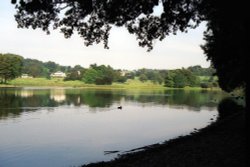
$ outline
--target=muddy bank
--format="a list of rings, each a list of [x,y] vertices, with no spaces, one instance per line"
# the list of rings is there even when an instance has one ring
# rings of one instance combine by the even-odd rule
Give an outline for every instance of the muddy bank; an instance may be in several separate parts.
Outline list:
[[[245,112],[240,111],[230,115],[225,118],[221,119],[209,126],[197,132],[187,136],[183,136],[166,142],[163,144],[159,144],[148,146],[145,150],[137,152],[122,155],[114,160],[106,162],[100,162],[81,166],[84,167],[242,167],[246,166],[246,149]]]

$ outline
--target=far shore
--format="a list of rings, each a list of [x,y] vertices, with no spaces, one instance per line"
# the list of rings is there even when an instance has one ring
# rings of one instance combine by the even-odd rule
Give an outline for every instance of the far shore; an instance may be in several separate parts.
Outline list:
[[[80,81],[63,81],[63,79],[57,78],[50,79],[42,78],[34,78],[30,79],[30,78],[25,79],[17,78],[17,79],[10,81],[6,84],[0,84],[0,88],[5,88],[3,87],[10,88],[30,87],[53,88],[71,88],[92,89],[142,89],[163,90],[173,90],[177,89],[188,90],[206,90],[221,91],[221,89],[217,87],[209,88],[194,87],[174,88],[166,87],[165,88],[163,84],[157,84],[150,81],[142,82],[133,80],[123,83],[114,83],[111,85],[105,85],[85,84],[84,82]]]

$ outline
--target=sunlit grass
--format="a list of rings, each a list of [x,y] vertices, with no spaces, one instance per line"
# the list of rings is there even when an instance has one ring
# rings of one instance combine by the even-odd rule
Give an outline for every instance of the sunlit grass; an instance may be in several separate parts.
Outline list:
[[[45,79],[47,78],[18,78],[9,82],[10,85],[19,86],[59,86],[66,87],[64,86],[71,87],[78,87],[83,85],[83,82],[79,81],[63,81],[63,79],[59,78]]]
[[[163,85],[156,84],[150,81],[142,82],[138,80],[128,80],[127,82],[123,83],[114,83],[111,85],[104,85],[86,84],[81,81],[63,81],[63,79],[59,78],[45,79],[47,78],[18,78],[11,81],[9,81],[8,86],[12,85],[15,86],[49,86],[68,87],[92,87],[111,88],[144,88],[142,87],[148,88],[152,87],[153,88],[164,88]]]
[[[170,88],[166,87],[165,88],[163,84],[154,83],[151,81],[147,81],[143,82],[136,78],[137,79],[130,79],[128,80],[124,83],[114,83],[111,85],[105,85],[85,84],[84,82],[80,81],[65,81],[61,78],[54,78],[50,79],[42,78],[18,78],[8,82],[8,84],[2,85],[0,85],[0,87],[12,87],[10,86],[21,87],[29,86],[36,87],[71,87],[84,88],[105,89],[155,89],[159,89],[163,90],[168,89],[181,89],[179,88]],[[205,88],[197,87],[185,87],[184,90],[202,90]],[[209,88],[206,90],[220,90],[220,88]]]

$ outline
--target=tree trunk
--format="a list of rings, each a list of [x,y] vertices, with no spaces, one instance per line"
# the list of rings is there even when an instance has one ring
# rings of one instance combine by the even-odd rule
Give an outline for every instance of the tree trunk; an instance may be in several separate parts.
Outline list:
[[[246,160],[247,158],[247,165],[249,165],[250,163],[249,158],[250,160],[249,151],[249,139],[250,131],[249,133],[250,128],[248,127],[250,127],[249,123],[249,119],[250,105],[250,86],[248,81],[247,80],[245,92],[245,98],[246,106],[245,117],[246,131],[245,135],[246,133],[247,144],[246,151],[247,155]]]

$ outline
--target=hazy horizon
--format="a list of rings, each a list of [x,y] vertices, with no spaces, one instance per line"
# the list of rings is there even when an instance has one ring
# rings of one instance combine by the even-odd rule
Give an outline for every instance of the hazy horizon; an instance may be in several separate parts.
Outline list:
[[[40,29],[35,30],[31,29],[18,29],[14,17],[15,12],[14,7],[9,1],[1,1],[0,4],[1,8],[0,13],[0,21],[2,25],[0,28],[1,37],[0,44],[0,53],[11,53],[20,55],[25,58],[36,59],[44,62],[51,61],[64,66],[71,66],[80,65],[86,68],[95,63],[99,65],[103,64],[108,65],[116,69],[124,69],[131,70],[143,68],[154,69],[176,69],[184,67],[185,68],[196,65],[200,65],[204,68],[210,67],[210,62],[206,60],[206,58],[200,46],[200,45],[204,43],[203,36],[203,32],[205,29],[205,24],[203,23],[196,29],[190,29],[188,33],[179,33],[176,35],[167,36],[163,41],[155,41],[154,48],[151,52],[147,52],[147,49],[139,47],[135,36],[129,34],[125,28],[119,28],[115,27],[110,31],[109,44],[110,49],[104,49],[103,44],[89,46],[89,47],[84,46],[84,42],[78,35],[74,35],[69,39],[65,39],[63,35],[59,30],[53,31],[48,35]]]

